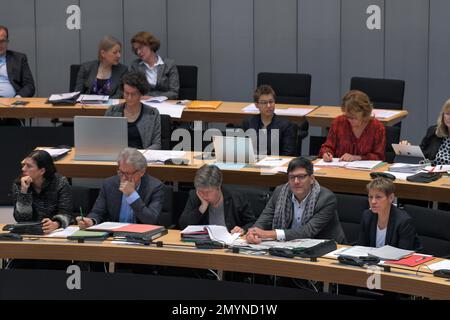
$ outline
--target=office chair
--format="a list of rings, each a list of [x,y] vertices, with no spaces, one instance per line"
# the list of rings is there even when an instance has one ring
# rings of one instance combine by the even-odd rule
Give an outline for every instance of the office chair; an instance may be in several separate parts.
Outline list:
[[[363,211],[369,208],[367,196],[355,195],[349,194],[335,193],[337,200],[337,208],[339,219],[346,237],[348,244],[353,245],[357,243],[359,237],[360,225],[361,220]]]
[[[171,123],[171,119],[170,115],[160,114],[161,124],[161,146],[162,150],[171,150],[171,136],[172,130]]]
[[[283,73],[278,73],[262,72],[257,75],[257,87],[264,84],[269,85],[273,88],[276,94],[276,100],[278,103],[289,104],[293,104],[310,105],[311,86],[311,74]],[[308,136],[309,124],[306,120],[298,127],[297,144],[297,152],[300,156],[301,152],[302,140]]]
[[[386,143],[385,154],[385,161],[389,163],[394,163],[395,153],[392,147],[392,143],[398,144],[400,140],[400,134],[401,128],[397,126],[385,126]]]
[[[436,210],[418,206],[410,205],[405,205],[404,208],[412,218],[422,246],[424,253],[431,254],[438,257],[450,258],[450,234],[449,230],[450,222],[450,212],[440,210]]]
[[[358,77],[352,77],[351,79],[350,90],[360,90],[368,95],[374,106],[374,108],[403,110],[404,91],[405,87],[405,81],[401,80]]]
[[[198,70],[197,66],[179,65],[177,67],[179,75],[179,80],[180,86],[178,95],[178,99],[183,100],[197,100],[197,90],[198,74]]]
[[[69,92],[73,92],[75,88],[76,84],[77,77],[81,66],[80,64],[73,64],[71,65],[70,66],[70,77],[69,88]]]

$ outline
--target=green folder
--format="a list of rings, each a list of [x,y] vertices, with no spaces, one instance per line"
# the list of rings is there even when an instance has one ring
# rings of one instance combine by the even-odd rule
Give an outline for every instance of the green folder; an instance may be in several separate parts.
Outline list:
[[[98,231],[94,231],[78,230],[66,239],[73,240],[77,240],[81,239],[88,240],[104,240],[108,238],[109,234],[109,232]]]

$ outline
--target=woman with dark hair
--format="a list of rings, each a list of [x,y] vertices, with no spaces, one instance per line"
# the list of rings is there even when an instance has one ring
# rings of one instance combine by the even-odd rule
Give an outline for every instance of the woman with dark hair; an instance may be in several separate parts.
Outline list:
[[[32,152],[24,159],[22,169],[22,176],[17,179],[13,185],[14,209],[14,217],[18,222],[33,221],[41,221],[43,232],[47,234],[59,228],[65,228],[72,222],[72,194],[70,186],[66,178],[57,173],[52,159],[48,152],[41,150],[37,150]]]
[[[142,96],[147,92],[149,87],[144,74],[140,72],[129,72],[123,76],[121,86],[125,100],[125,103],[109,107],[104,116],[121,117],[126,117],[128,121],[128,146],[139,149],[150,149],[157,150],[161,149],[161,121],[159,111],[155,108],[145,105],[141,103]]]
[[[131,40],[133,51],[138,58],[130,65],[130,71],[140,71],[144,74],[149,85],[148,91],[144,94],[145,98],[153,96],[165,96],[169,99],[177,99],[179,90],[179,77],[178,70],[173,60],[169,59],[162,59],[157,53],[160,46],[160,41],[154,35],[149,32],[138,32]]]

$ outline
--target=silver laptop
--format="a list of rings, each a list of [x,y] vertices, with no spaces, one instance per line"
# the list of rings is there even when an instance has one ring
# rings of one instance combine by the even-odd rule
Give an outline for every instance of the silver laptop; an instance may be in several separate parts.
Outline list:
[[[392,144],[392,147],[394,151],[396,156],[394,160],[394,162],[399,163],[403,163],[416,164],[425,159],[425,157],[420,147],[420,146],[401,144]]]
[[[74,116],[74,135],[75,153],[74,160],[95,161],[116,161],[118,155],[124,148],[128,146],[128,140],[127,119],[123,117],[85,116]]]
[[[213,136],[213,143],[215,151],[216,161],[219,162],[244,163],[256,163],[256,158],[251,138],[247,137],[225,136]]]

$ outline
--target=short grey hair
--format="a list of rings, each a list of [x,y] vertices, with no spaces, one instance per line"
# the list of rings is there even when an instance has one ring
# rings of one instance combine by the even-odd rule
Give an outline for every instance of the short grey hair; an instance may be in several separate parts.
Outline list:
[[[117,163],[118,161],[118,165],[121,161],[126,161],[124,162],[131,165],[137,170],[145,170],[147,167],[147,163],[146,159],[142,153],[135,148],[131,148],[127,147],[128,148],[125,148],[119,153]]]
[[[194,184],[195,188],[206,188],[215,187],[220,188],[222,184],[223,177],[222,173],[219,168],[215,165],[208,165],[206,164],[197,170],[194,180]]]

